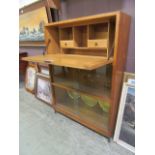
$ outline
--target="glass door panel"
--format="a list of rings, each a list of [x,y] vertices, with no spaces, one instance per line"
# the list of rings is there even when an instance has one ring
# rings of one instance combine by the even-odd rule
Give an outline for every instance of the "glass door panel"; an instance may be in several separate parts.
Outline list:
[[[87,95],[78,92],[60,88],[55,86],[54,89],[55,87],[56,102],[58,106],[60,105],[64,107],[64,109],[65,109],[70,112],[77,115],[81,118],[92,123],[97,126],[99,126],[106,129],[108,128],[108,122],[110,105],[109,103],[103,100]]]
[[[110,99],[111,85],[112,69],[112,65],[110,64],[93,70],[91,71],[87,70],[77,69],[66,67],[64,67],[54,66],[54,74],[53,72],[54,78],[54,83],[57,83],[63,85],[85,92],[95,95],[100,96],[105,96]]]

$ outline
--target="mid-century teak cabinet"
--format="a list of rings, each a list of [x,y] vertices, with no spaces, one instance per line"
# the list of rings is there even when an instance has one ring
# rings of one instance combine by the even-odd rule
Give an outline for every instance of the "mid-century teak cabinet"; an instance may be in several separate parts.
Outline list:
[[[67,116],[93,130],[107,137],[112,137],[115,126],[116,119],[120,96],[123,74],[125,65],[128,46],[128,41],[130,21],[130,17],[124,13],[117,11],[119,12],[114,12],[79,18],[52,23],[45,26],[45,40],[47,53],[45,55],[33,56],[24,58],[25,61],[34,62],[37,64],[42,63],[49,65],[53,99],[52,100],[52,106],[56,112],[59,112]]]

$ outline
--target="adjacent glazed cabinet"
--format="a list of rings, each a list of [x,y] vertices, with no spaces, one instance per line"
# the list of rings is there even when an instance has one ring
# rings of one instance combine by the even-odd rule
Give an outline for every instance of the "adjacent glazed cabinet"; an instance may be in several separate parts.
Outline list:
[[[93,130],[107,137],[112,137],[115,126],[116,117],[119,104],[120,94],[122,83],[122,79],[125,65],[128,46],[128,37],[129,33],[130,17],[124,13],[120,12],[114,12],[110,13],[102,14],[92,16],[51,23],[45,26],[45,39],[47,54],[45,55],[26,57],[23,59],[26,61],[35,62],[36,64],[43,63],[48,65],[49,67],[53,98],[52,102],[52,106],[56,112],[59,112],[67,116]]]

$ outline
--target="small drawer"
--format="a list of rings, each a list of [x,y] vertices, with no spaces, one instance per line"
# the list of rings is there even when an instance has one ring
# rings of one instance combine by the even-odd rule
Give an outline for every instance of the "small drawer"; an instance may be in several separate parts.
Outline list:
[[[88,47],[101,48],[107,48],[108,46],[108,40],[106,39],[102,39],[104,40],[88,40]]]
[[[74,41],[60,41],[60,46],[63,48],[70,48],[74,47]]]

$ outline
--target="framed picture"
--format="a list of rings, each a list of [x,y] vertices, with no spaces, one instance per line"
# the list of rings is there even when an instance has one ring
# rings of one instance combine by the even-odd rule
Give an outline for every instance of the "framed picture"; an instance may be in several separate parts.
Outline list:
[[[135,117],[135,89],[134,85],[132,85],[128,83],[124,83],[121,96],[120,104],[118,113],[117,120],[114,137],[114,141],[126,148],[133,152],[135,152]]]
[[[52,94],[50,82],[49,78],[45,77],[47,76],[42,76],[39,74],[37,74],[36,83],[36,89],[35,94],[36,98],[37,98],[42,101],[49,104],[52,104]]]
[[[42,1],[36,1],[33,3],[23,7],[24,8],[20,8],[19,13],[19,43],[20,47],[25,46],[45,46],[44,31],[44,25],[53,20],[51,15],[50,8],[48,5],[48,1],[44,0]]]
[[[19,38],[19,46],[22,47],[27,47],[31,46],[38,47],[45,47],[44,30],[44,25],[48,23],[49,22],[53,22],[59,20],[59,10],[61,5],[60,4],[60,0],[30,0],[26,1],[24,0],[20,0],[19,19],[19,33],[20,31]]]
[[[35,91],[35,87],[36,75],[37,69],[36,71],[36,66],[32,64],[29,64],[26,70],[25,82],[25,86],[26,90],[32,93],[36,92]]]
[[[20,30],[19,39],[21,41],[44,41],[44,25],[48,23],[47,12],[46,14],[46,9],[45,7],[42,7],[38,8],[34,10],[28,12],[21,15],[20,16],[20,22],[19,26]]]
[[[49,76],[49,69],[48,65],[42,64],[38,64],[38,71],[39,73],[44,75]]]

